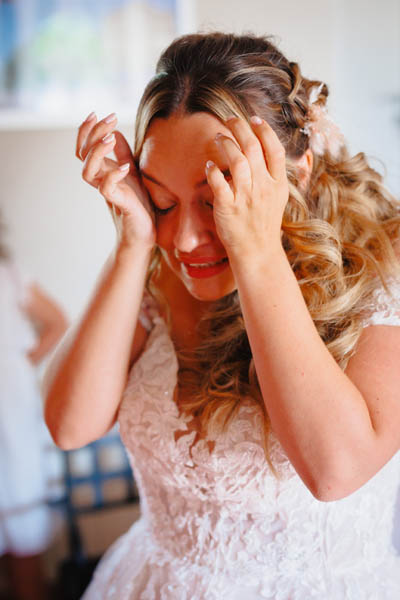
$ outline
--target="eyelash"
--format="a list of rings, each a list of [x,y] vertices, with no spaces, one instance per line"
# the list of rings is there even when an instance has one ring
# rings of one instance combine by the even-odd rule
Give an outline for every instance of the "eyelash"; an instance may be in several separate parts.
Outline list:
[[[175,205],[165,208],[161,208],[159,207],[152,201],[153,208],[156,214],[165,215],[169,213],[175,206]],[[209,202],[205,202],[205,205],[212,209],[213,208],[213,204]]]
[[[164,215],[168,213],[175,205],[165,208],[161,208],[157,206],[150,195],[149,193],[149,198],[153,209],[155,214]]]
[[[154,210],[157,214],[164,215],[168,213],[173,207],[174,209],[174,205],[170,207],[166,208],[163,209],[157,206],[153,203],[153,206]]]
[[[165,215],[169,213],[174,207],[175,205],[162,209],[155,204],[151,197],[150,196],[151,203],[153,207],[155,213],[161,215]],[[230,172],[224,173],[225,178],[227,182],[231,181],[232,177],[230,173],[228,173]],[[212,209],[213,209],[213,204],[210,202],[205,202],[205,205]]]

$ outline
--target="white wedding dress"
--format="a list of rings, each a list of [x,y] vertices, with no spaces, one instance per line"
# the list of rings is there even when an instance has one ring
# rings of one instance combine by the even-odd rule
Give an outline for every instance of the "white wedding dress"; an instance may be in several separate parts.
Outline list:
[[[175,441],[175,432],[185,430],[189,419],[179,416],[173,397],[177,374],[177,359],[166,325],[157,314],[152,314],[153,326],[144,352],[132,368],[119,411],[121,437],[127,449],[140,491],[142,517],[105,553],[83,600],[313,600],[400,600],[400,560],[391,544],[394,510],[400,475],[400,452],[363,487],[345,499],[324,503],[315,499],[298,476],[277,439],[272,437],[271,455],[278,477],[273,474],[265,459],[262,443],[262,412],[249,401],[244,402],[237,417],[224,434],[218,438],[211,454],[204,439],[195,444],[190,455],[189,448],[195,435],[192,431]],[[375,312],[365,324],[380,324],[400,326],[400,304],[381,292]],[[400,286],[394,286],[395,295],[400,299]]]

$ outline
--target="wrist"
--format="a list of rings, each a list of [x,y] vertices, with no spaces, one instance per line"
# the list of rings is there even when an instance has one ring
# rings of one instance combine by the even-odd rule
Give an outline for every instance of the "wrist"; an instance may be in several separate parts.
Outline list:
[[[236,246],[227,250],[230,264],[233,270],[241,271],[259,265],[263,268],[269,268],[282,261],[287,262],[287,257],[280,238],[274,243],[269,239],[261,244],[255,244],[249,243],[244,246]]]
[[[128,243],[120,243],[115,247],[114,252],[114,258],[116,262],[121,263],[127,262],[131,264],[134,259],[136,261],[141,260],[148,265],[151,259],[153,249],[155,245],[145,244],[139,241],[133,241]]]

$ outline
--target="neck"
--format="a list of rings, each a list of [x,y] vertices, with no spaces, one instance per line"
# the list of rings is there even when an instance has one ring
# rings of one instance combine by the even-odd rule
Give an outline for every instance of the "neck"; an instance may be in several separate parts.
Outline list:
[[[210,303],[198,300],[190,294],[182,282],[165,263],[161,258],[161,267],[159,275],[154,283],[163,296],[169,308],[170,314],[171,336],[174,342],[179,349],[191,349],[197,345],[199,341],[197,331],[197,325]],[[162,314],[166,318],[166,314]]]

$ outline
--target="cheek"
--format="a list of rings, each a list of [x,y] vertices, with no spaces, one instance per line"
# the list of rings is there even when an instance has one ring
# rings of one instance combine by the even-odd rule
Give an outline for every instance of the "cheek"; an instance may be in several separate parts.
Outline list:
[[[158,218],[156,221],[156,242],[159,247],[166,250],[169,250],[173,244],[173,237],[172,228],[171,224],[165,223],[165,220]]]

